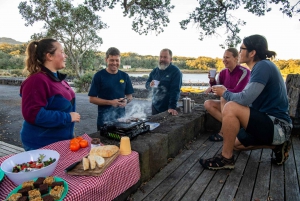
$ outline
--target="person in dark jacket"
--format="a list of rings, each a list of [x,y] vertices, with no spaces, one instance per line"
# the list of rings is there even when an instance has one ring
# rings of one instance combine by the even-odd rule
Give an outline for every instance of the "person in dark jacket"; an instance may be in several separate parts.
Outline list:
[[[26,53],[27,52],[26,65],[24,70],[29,72],[29,76],[22,84],[20,90],[20,95],[22,99],[22,113],[25,121],[24,122],[20,133],[23,146],[26,151],[36,149],[58,141],[70,139],[74,137],[74,123],[80,121],[80,117],[79,113],[75,112],[76,105],[75,102],[75,93],[65,80],[66,76],[58,71],[64,68],[67,56],[64,52],[62,45],[57,41],[53,39],[43,39],[39,41],[33,41],[28,45]]]
[[[152,106],[152,115],[154,115],[166,111],[173,115],[177,115],[178,113],[176,110],[178,100],[180,96],[180,89],[182,85],[182,74],[178,67],[171,63],[172,59],[172,51],[168,49],[162,49],[160,52],[160,56],[159,63],[158,67],[154,68],[150,74],[148,79],[145,85],[146,89],[153,91]]]

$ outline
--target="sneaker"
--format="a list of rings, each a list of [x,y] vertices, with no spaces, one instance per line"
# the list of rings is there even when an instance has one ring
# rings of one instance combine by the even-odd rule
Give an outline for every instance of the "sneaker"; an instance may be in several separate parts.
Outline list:
[[[206,159],[199,159],[199,163],[205,168],[211,170],[229,169],[234,169],[234,156],[233,156],[229,159],[226,158],[222,156],[221,152],[220,154],[219,154],[212,158]]]
[[[289,155],[289,151],[291,147],[291,142],[289,141],[285,141],[283,144],[279,145],[278,145],[272,150],[275,155],[275,158],[272,157],[272,162],[278,165],[281,165],[288,159]]]

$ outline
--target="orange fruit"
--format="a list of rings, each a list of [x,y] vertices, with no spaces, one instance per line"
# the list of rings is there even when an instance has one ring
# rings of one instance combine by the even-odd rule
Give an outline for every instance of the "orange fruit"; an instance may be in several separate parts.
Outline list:
[[[84,148],[88,146],[88,141],[84,139],[79,142],[81,148]]]
[[[77,142],[73,142],[69,145],[71,146],[69,147],[71,151],[76,151],[80,149],[80,144]]]

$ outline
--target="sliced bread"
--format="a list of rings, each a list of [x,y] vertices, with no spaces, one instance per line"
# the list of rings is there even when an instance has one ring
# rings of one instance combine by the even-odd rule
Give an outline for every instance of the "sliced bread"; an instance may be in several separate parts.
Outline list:
[[[94,155],[94,158],[98,167],[100,168],[104,166],[105,160],[104,158],[100,156]]]

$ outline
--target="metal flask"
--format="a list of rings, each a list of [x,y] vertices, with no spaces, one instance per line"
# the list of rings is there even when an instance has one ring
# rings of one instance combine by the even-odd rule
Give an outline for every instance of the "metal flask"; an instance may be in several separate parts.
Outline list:
[[[191,111],[191,99],[189,98],[184,98],[182,99],[183,103],[183,113],[190,113]]]

